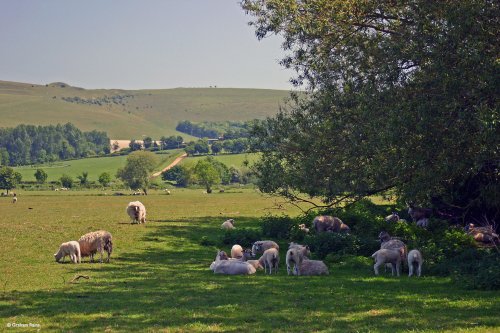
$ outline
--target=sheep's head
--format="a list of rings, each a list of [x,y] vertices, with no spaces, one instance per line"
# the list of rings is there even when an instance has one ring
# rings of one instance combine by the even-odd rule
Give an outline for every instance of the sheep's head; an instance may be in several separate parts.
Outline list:
[[[252,252],[252,256],[254,256],[259,252],[261,251],[262,245],[261,243],[256,242],[252,245],[251,254]]]
[[[380,232],[379,236],[379,240],[383,243],[389,241],[391,238],[389,234],[385,231],[381,231],[383,232]]]
[[[58,252],[54,254],[55,260],[57,262],[59,262],[63,256],[61,251],[58,251]]]

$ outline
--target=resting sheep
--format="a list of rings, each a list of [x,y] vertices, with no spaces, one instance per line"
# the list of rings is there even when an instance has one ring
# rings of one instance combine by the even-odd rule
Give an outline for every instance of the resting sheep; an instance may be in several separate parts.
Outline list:
[[[408,259],[409,275],[407,276],[411,277],[414,273],[415,265],[416,267],[416,274],[419,278],[421,275],[421,271],[423,262],[423,258],[421,253],[418,250],[414,249],[408,253]]]
[[[308,276],[319,275],[329,275],[328,267],[326,265],[323,261],[318,260],[314,260],[304,259],[301,263],[298,271],[296,275]]]
[[[249,258],[252,257],[251,253],[249,249],[243,249],[240,245],[236,244],[232,246],[231,253],[231,258],[238,259],[240,259],[244,261]]]
[[[265,272],[266,274],[269,267],[269,274],[272,274],[273,270],[273,268],[276,274],[278,273],[279,259],[279,251],[275,248],[271,248],[267,250],[263,252],[263,254],[259,260],[260,265],[264,267]]]
[[[340,218],[324,215],[320,216],[314,218],[313,223],[312,221],[313,227],[317,233],[324,232],[349,232],[350,228],[339,219]]]
[[[72,262],[76,264],[77,263],[81,263],[81,255],[80,246],[79,242],[75,241],[70,241],[61,244],[57,253],[54,254],[54,255],[56,262],[59,262],[62,257],[62,262],[64,262],[65,256],[69,256]]]
[[[374,269],[375,275],[379,275],[379,267],[387,263],[391,264],[392,273],[393,277],[396,270],[398,276],[400,276],[402,258],[403,254],[403,249],[401,248],[399,249],[381,249],[375,252],[372,256],[375,260]]]
[[[299,230],[300,230],[307,234],[310,232],[310,229],[305,226],[307,225],[303,224],[299,224],[298,226]]]
[[[472,236],[476,242],[479,242],[486,245],[494,245],[500,242],[500,238],[498,234],[494,232],[494,228],[490,225],[483,227],[478,227],[471,223],[469,223],[465,229],[468,235]]]
[[[236,228],[234,226],[234,219],[229,219],[222,223],[221,228],[224,229],[228,230]]]
[[[279,250],[279,247],[277,243],[273,241],[267,240],[263,240],[265,241],[257,241],[253,243],[251,252],[254,258],[256,254],[263,253],[267,250],[271,248],[275,248],[275,249]]]
[[[256,273],[256,268],[252,265],[246,262],[237,260],[225,260],[227,257],[223,251],[218,251],[214,262],[210,265],[210,269],[214,271],[214,273],[218,274],[235,275],[247,275]]]
[[[103,256],[103,252],[106,251],[107,253],[107,262],[109,263],[113,245],[112,244],[112,236],[109,232],[102,230],[98,230],[100,231],[91,232],[84,235],[78,240],[80,247],[82,257],[89,256],[90,258],[90,262],[94,262],[94,256],[98,251],[100,254],[100,263],[102,263]]]
[[[139,201],[135,201],[129,203],[126,209],[127,214],[128,214],[132,221],[131,223],[146,223],[146,209],[144,205]]]

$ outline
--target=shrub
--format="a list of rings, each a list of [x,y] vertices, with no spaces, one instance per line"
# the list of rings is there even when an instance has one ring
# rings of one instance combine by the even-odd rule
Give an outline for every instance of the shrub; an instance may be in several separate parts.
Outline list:
[[[349,254],[357,254],[360,248],[360,242],[358,237],[349,234],[337,233],[321,233],[314,236],[305,236],[304,243],[309,246],[311,250],[318,258],[322,259],[331,253],[344,255]]]
[[[298,230],[298,222],[290,217],[285,215],[281,216],[275,216],[269,215],[265,217],[261,226],[263,236],[270,237],[280,239],[290,239],[292,229]]]
[[[199,245],[206,246],[214,246],[216,242],[215,242],[207,237],[208,236],[202,236],[202,238],[201,238],[199,243],[201,244]]]
[[[223,244],[230,245],[238,244],[244,247],[250,247],[252,243],[256,241],[261,239],[261,234],[258,230],[245,228],[234,229],[226,230],[222,237],[221,241]]]

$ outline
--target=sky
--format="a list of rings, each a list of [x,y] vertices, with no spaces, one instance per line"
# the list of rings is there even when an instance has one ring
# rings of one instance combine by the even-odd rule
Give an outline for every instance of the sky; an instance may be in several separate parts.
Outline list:
[[[184,87],[206,87],[210,86],[238,88],[292,89],[289,79],[293,76],[292,72],[281,67],[278,62],[283,56],[280,36],[272,36],[258,42],[253,29],[247,24],[251,19],[241,8],[236,0],[94,0],[77,1],[57,0],[44,1],[34,0],[0,0],[0,80],[41,84],[60,82],[89,89],[106,88],[135,89],[154,89]]]

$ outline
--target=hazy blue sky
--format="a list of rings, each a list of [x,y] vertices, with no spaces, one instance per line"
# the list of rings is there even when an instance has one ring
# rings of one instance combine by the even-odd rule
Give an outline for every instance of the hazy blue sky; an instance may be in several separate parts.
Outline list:
[[[0,0],[0,80],[16,81],[42,84],[59,81],[86,88],[120,88],[127,89],[219,86],[224,87],[291,89],[288,79],[294,74],[285,70],[277,63],[284,56],[277,36],[259,42],[254,35],[254,30],[246,24],[250,19],[239,6],[237,0],[93,0],[78,1],[56,0]]]

